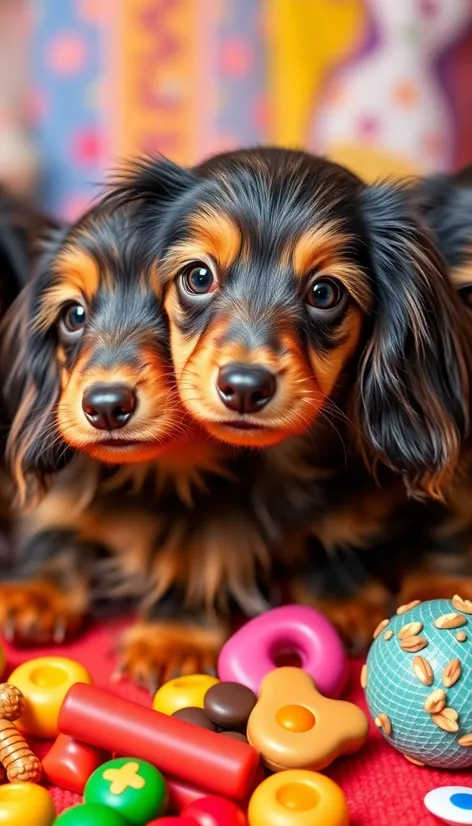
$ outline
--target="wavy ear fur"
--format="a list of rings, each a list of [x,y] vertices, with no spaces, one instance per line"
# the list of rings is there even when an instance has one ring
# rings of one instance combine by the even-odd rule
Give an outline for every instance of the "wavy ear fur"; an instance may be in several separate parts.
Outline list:
[[[378,460],[403,475],[410,494],[440,499],[456,468],[462,440],[467,436],[470,400],[469,391],[469,365],[472,364],[463,308],[448,283],[443,264],[428,234],[413,213],[404,188],[380,185],[366,188],[359,195],[366,228],[376,303],[372,332],[361,359],[359,378],[355,401],[359,426],[364,435],[364,454],[372,467]]]
[[[31,505],[46,486],[48,475],[65,464],[70,455],[62,442],[57,439],[55,428],[55,405],[60,392],[60,376],[55,354],[56,344],[54,337],[35,328],[34,322],[39,280],[36,276],[22,291],[7,313],[0,329],[0,368],[3,406],[8,418],[9,432],[6,445],[6,455],[18,492],[18,504],[22,507]],[[49,262],[49,254],[41,268],[42,273]],[[51,247],[55,246],[51,240]]]
[[[160,217],[163,208],[170,209],[174,202],[197,183],[199,177],[191,170],[180,166],[161,156],[148,155],[136,159],[124,165],[118,172],[109,179],[107,188],[101,202],[118,208],[128,205],[132,202],[141,201],[154,208]],[[151,208],[145,215],[151,221],[157,216]]]

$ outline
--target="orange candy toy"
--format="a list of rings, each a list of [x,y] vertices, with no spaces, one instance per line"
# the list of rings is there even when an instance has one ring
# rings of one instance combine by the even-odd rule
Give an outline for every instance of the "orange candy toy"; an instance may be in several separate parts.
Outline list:
[[[356,751],[366,741],[368,730],[368,721],[362,710],[352,703],[324,698],[317,690],[312,677],[298,668],[284,667],[270,672],[261,682],[259,699],[250,715],[247,728],[247,738],[260,754],[265,765],[273,771],[280,771],[288,769],[307,769],[318,771],[324,768],[340,755]]]
[[[317,773],[303,770],[292,770],[276,774],[264,780],[251,797],[248,810],[248,818],[249,826],[349,826],[349,812],[344,794],[337,784],[329,778]]]

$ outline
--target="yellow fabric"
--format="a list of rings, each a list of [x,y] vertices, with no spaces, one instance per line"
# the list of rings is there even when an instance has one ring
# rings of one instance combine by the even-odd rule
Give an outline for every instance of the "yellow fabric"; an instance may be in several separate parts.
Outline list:
[[[416,176],[420,172],[405,160],[398,156],[393,156],[378,150],[351,143],[351,144],[332,146],[329,152],[329,158],[334,161],[349,168],[354,173],[369,183],[374,182],[380,178],[390,177],[397,178]]]
[[[330,0],[266,0],[266,16],[269,28],[268,47],[268,88],[273,118],[272,142],[281,145],[294,147],[306,145],[309,120],[316,109],[316,105],[329,72],[350,54],[354,53],[360,44],[366,27],[365,12],[359,0],[344,0],[337,2]]]

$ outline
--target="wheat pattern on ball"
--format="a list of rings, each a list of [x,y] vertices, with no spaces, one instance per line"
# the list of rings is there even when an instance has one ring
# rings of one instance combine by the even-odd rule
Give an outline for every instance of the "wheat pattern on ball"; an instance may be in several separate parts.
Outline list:
[[[456,769],[472,767],[472,706],[470,699],[472,688],[472,603],[456,595],[450,600],[438,599],[420,603],[416,601],[400,608],[396,615],[382,623],[383,633],[376,635],[370,649],[363,678],[367,703],[372,717],[377,721],[389,721],[388,725],[377,725],[384,738],[414,764],[443,768]]]

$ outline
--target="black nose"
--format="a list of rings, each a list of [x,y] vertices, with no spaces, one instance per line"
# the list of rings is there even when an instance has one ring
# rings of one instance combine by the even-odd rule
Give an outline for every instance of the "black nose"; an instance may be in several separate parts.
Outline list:
[[[265,368],[255,365],[246,365],[235,363],[231,363],[220,368],[217,381],[217,388],[219,395],[226,407],[239,413],[256,413],[266,405],[274,396],[276,388],[276,381],[274,376]]]
[[[84,393],[82,401],[82,408],[87,419],[96,429],[109,431],[124,427],[130,419],[136,407],[136,395],[134,390],[125,384],[97,384],[89,387]]]

